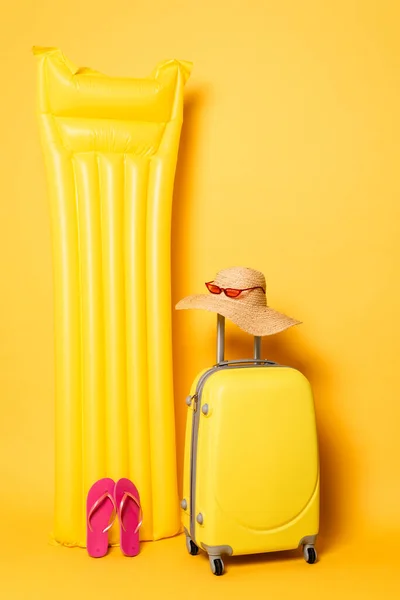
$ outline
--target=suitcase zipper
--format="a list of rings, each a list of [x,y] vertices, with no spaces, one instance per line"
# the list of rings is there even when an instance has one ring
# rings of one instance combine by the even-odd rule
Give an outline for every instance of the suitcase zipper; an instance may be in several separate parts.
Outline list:
[[[190,473],[190,534],[193,541],[194,541],[195,527],[194,523],[195,519],[195,496],[196,474],[197,450],[198,432],[199,420],[198,415],[200,414],[197,410],[202,389],[206,380],[213,372],[219,368],[217,365],[206,371],[197,383],[196,391],[192,398],[194,402],[193,409],[192,425],[191,448]]]

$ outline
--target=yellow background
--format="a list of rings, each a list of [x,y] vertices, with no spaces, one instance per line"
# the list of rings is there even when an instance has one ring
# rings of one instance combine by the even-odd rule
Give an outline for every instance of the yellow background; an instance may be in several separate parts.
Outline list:
[[[0,571],[6,598],[84,597],[88,589],[105,598],[120,589],[133,594],[137,582],[143,597],[188,597],[227,595],[292,598],[303,592],[309,597],[396,598],[397,539],[400,532],[400,455],[398,374],[400,288],[397,277],[400,256],[399,151],[400,127],[400,70],[399,5],[391,0],[287,1],[168,1],[60,2],[20,0],[4,3],[0,25],[1,106],[0,281],[0,457],[2,533]],[[267,275],[269,304],[302,320],[304,325],[264,342],[264,355],[302,369],[314,387],[320,438],[322,501],[320,563],[310,568],[297,557],[229,560],[227,577],[212,578],[206,559],[187,557],[181,538],[147,545],[132,565],[115,550],[102,561],[89,561],[84,551],[47,546],[47,531],[51,530],[53,491],[53,315],[50,234],[45,177],[35,112],[36,67],[29,50],[33,44],[59,46],[72,61],[114,75],[147,76],[158,61],[172,57],[194,61],[194,69],[186,89],[186,104],[173,209],[173,298],[199,291],[219,268],[240,264],[261,269]],[[197,313],[174,313],[174,352],[178,442],[178,467],[181,474],[186,392],[196,372],[214,360],[214,315]],[[228,328],[229,357],[251,353],[251,339],[233,326]]]

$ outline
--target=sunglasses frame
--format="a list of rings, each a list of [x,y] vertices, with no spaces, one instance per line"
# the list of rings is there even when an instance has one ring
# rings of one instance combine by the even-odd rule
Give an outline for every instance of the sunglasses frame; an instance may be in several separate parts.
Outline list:
[[[266,291],[262,286],[255,286],[247,288],[240,289],[236,288],[223,288],[220,286],[216,285],[213,281],[208,281],[210,282],[205,282],[205,284],[209,292],[215,295],[219,295],[223,292],[229,298],[238,298],[241,294],[243,292],[252,290],[257,289],[261,289],[265,295]],[[213,285],[214,287],[218,288],[219,291],[211,291],[209,287],[209,285]],[[227,293],[228,291],[239,292],[235,295],[231,295],[231,296]]]

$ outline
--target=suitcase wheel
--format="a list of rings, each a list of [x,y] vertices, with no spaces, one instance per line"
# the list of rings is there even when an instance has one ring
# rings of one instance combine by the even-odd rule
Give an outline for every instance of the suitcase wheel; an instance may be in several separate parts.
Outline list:
[[[211,569],[214,575],[219,576],[221,576],[224,572],[224,564],[221,558],[209,557]]]
[[[304,558],[308,564],[314,564],[317,560],[317,553],[315,547],[309,544],[305,544],[303,548],[303,552]]]
[[[197,555],[199,551],[199,549],[197,545],[193,542],[189,536],[186,536],[186,546],[189,554],[193,556]]]

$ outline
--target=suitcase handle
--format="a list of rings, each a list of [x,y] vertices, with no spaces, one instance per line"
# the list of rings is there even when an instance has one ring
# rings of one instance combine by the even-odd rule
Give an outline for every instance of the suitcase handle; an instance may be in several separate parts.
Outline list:
[[[276,362],[265,359],[239,359],[237,360],[223,361],[217,364],[216,366],[220,367],[231,366],[236,366],[242,364],[248,364],[265,365],[269,365],[273,366],[278,364]]]
[[[219,314],[217,316],[217,364],[229,362],[234,364],[243,363],[249,363],[259,361],[264,364],[270,362],[261,360],[261,336],[254,336],[254,360],[250,359],[235,361],[224,361],[225,347],[225,317]]]

